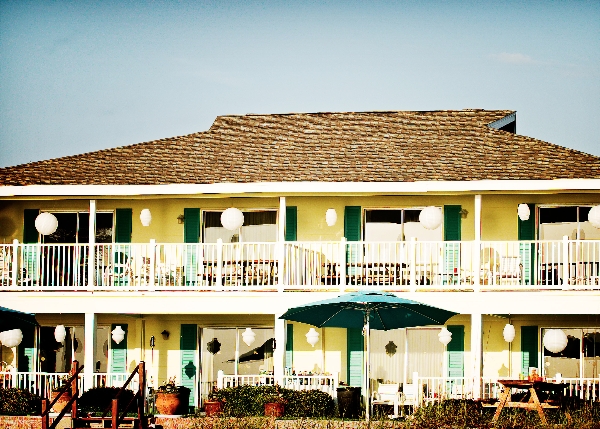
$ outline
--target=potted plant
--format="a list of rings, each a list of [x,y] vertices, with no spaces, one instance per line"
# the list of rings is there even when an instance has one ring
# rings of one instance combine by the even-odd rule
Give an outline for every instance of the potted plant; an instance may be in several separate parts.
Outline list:
[[[184,386],[178,386],[175,382],[176,377],[172,377],[165,383],[156,389],[156,395],[155,404],[158,414],[171,415],[178,415],[187,414],[188,410],[189,398],[191,391],[190,389]]]
[[[213,390],[209,395],[207,400],[203,404],[205,413],[207,417],[215,416],[219,415],[223,413],[223,403],[225,399],[219,395],[218,390]]]
[[[277,392],[278,393],[266,394],[264,397],[264,416],[281,417],[284,415],[286,401],[283,397],[281,393]]]

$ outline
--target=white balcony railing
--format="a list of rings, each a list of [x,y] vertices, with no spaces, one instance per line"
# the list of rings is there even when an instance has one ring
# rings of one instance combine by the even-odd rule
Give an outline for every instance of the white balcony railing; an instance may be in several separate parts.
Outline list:
[[[376,287],[390,291],[465,290],[529,290],[600,289],[600,240],[569,240],[566,236],[564,240],[430,242],[426,241],[390,242],[346,242],[225,243],[118,243],[87,245],[25,244],[17,243],[0,245],[0,290],[42,290],[51,291],[70,290],[147,291],[178,290],[261,291],[268,292],[302,290],[317,290],[342,291]]]
[[[285,375],[283,379],[282,387],[294,390],[317,390],[329,393],[334,399],[337,395],[338,379],[337,375]],[[257,386],[262,385],[276,385],[274,375],[230,375],[218,373],[217,382],[216,386],[218,389],[247,385]]]

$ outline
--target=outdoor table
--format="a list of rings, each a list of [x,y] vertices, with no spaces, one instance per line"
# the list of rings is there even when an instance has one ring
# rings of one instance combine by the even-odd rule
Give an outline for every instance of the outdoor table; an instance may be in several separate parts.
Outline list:
[[[545,408],[558,408],[558,405],[553,405],[546,402],[540,402],[539,395],[540,392],[559,392],[561,395],[567,385],[563,383],[555,383],[543,381],[517,380],[498,380],[499,383],[503,385],[503,391],[497,403],[497,407],[492,421],[495,423],[499,417],[504,407],[523,408],[529,410],[536,410],[543,424],[546,425],[547,423],[544,411]],[[530,394],[528,402],[515,402],[511,401],[511,388],[528,390]]]

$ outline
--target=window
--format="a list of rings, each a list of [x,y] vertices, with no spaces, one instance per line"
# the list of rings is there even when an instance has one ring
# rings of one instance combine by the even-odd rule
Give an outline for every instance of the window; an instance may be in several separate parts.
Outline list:
[[[226,229],[222,226],[220,218],[222,213],[221,211],[207,211],[203,212],[203,233],[202,235],[204,243],[216,243],[219,238],[225,243],[237,242],[241,241],[246,242],[273,242],[277,241],[277,211],[273,210],[268,210],[258,211],[243,211],[244,217],[244,223],[239,231],[231,231]]]
[[[567,345],[564,350],[558,353],[553,353],[542,347],[543,351],[545,375],[548,377],[555,377],[556,373],[560,373],[563,378],[598,378],[600,367],[600,328],[586,328],[582,329],[563,329],[568,339]],[[546,330],[542,329],[542,339]]]
[[[58,219],[58,228],[53,234],[44,237],[44,243],[89,243],[89,212],[56,212],[52,214]],[[96,243],[112,243],[113,239],[113,212],[98,212],[96,215]]]
[[[564,236],[568,236],[570,240],[600,239],[600,230],[592,226],[588,219],[588,214],[592,206],[561,206],[557,207],[539,207],[539,238],[542,240],[562,240]]]
[[[364,241],[408,241],[413,237],[420,241],[442,241],[442,228],[437,228],[434,230],[429,230],[423,227],[419,221],[419,216],[422,208],[411,208],[407,209],[365,209]]]

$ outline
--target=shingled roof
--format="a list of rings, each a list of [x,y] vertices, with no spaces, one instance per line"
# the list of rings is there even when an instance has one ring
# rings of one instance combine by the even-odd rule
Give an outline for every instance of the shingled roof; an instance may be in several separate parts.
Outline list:
[[[455,110],[422,112],[406,111],[219,116],[208,131],[0,169],[0,185],[107,185],[197,184],[312,181],[331,182],[391,182],[501,180],[519,179],[600,178],[600,157],[493,128],[489,124],[512,115],[513,111]]]

